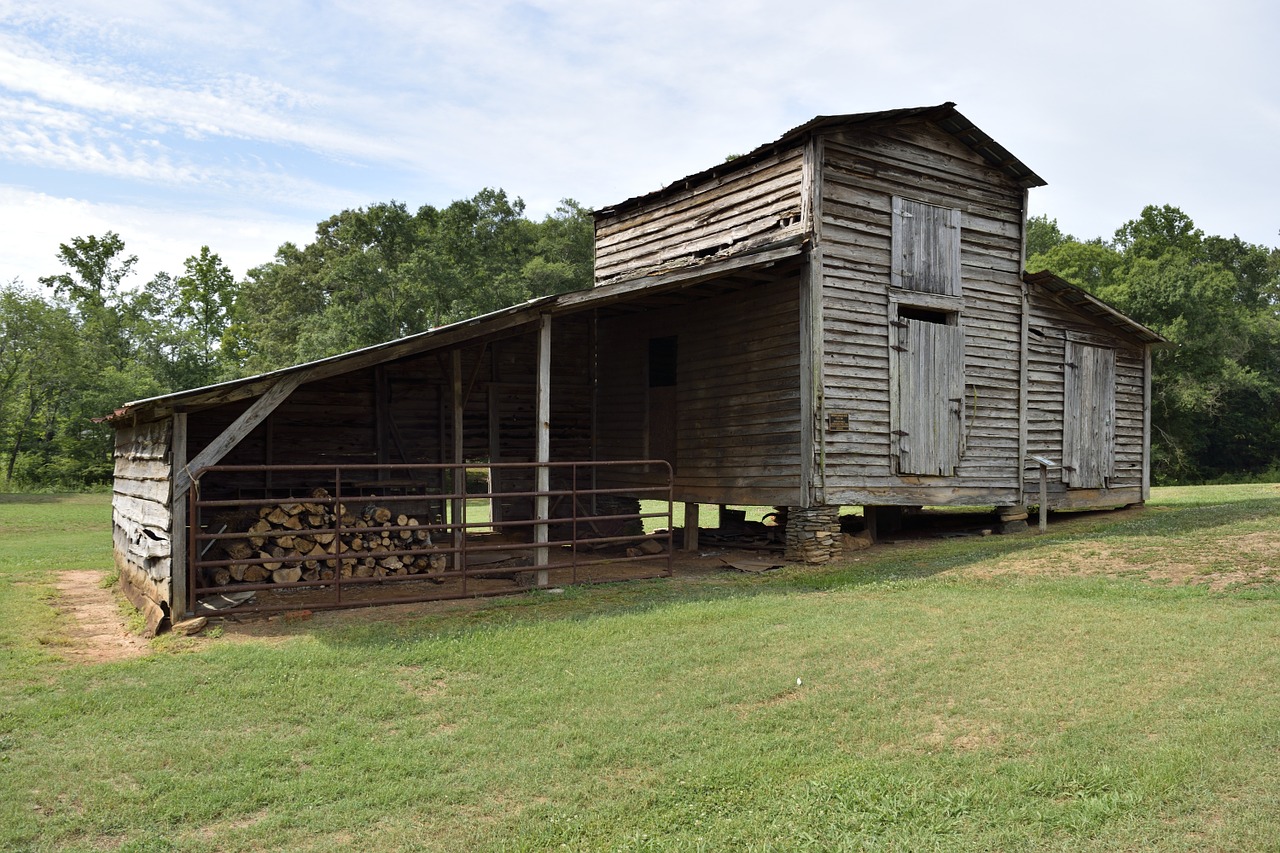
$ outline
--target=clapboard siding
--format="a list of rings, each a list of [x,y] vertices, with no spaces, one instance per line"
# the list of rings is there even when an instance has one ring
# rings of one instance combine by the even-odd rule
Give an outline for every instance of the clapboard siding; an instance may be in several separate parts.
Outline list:
[[[747,168],[701,184],[634,209],[597,220],[595,274],[597,283],[648,275],[694,262],[713,253],[721,257],[770,241],[802,233],[801,208],[802,151],[789,148]]]
[[[1022,190],[950,136],[925,124],[870,133],[828,135],[822,145],[821,247],[823,264],[824,412],[849,415],[848,432],[823,431],[826,499],[833,502],[859,496],[885,503],[913,503],[948,497],[955,501],[1014,502],[1018,499],[1022,284],[1020,280]],[[959,459],[952,476],[925,477],[898,475],[892,413],[891,299],[910,304],[913,292],[890,286],[894,196],[960,211],[961,298],[958,305],[964,337],[964,416]]]
[[[678,499],[701,500],[718,493],[727,501],[762,505],[798,502],[800,467],[800,363],[798,279],[789,277],[730,294],[702,298],[679,307],[600,319],[597,456],[602,459],[635,459],[648,457],[648,343],[651,338],[676,336],[677,353],[675,403],[676,437],[675,484]],[[652,474],[631,472],[625,481],[653,482]],[[625,486],[624,479],[614,474],[606,478],[611,485]]]
[[[1029,287],[1028,406],[1028,453],[1041,456],[1061,465],[1064,455],[1066,346],[1068,339],[1115,349],[1115,406],[1113,467],[1105,489],[1070,489],[1058,470],[1052,471],[1048,482],[1050,506],[1064,507],[1118,504],[1141,500],[1144,436],[1144,353],[1140,345],[1117,337],[1034,285]],[[1027,502],[1039,502],[1039,470],[1028,464],[1024,478]]]

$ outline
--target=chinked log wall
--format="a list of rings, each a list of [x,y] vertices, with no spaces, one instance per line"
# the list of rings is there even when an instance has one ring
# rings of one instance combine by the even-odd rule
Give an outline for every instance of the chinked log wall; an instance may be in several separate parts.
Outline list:
[[[825,411],[849,413],[848,432],[824,432],[826,500],[832,503],[1015,503],[1019,501],[1022,289],[1020,278],[1023,192],[984,160],[946,134],[923,124],[824,136],[821,147],[821,213],[819,255],[823,271],[824,391]],[[889,324],[892,221],[892,199],[895,195],[961,211],[962,317],[965,336],[965,438],[962,459],[953,478],[923,482],[894,474],[890,410]]]
[[[166,616],[171,598],[171,548],[172,520],[169,506],[172,432],[170,420],[119,427],[116,434],[113,504],[113,535],[115,562],[125,594],[147,619],[147,634],[152,635]]]

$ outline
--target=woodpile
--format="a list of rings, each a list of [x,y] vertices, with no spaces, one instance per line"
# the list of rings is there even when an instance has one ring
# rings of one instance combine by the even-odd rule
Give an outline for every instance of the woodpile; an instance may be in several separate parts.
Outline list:
[[[220,540],[227,560],[236,561],[210,570],[209,580],[217,587],[235,583],[288,583],[332,580],[338,575],[343,578],[375,578],[441,572],[447,566],[447,555],[429,552],[433,549],[430,531],[421,527],[418,519],[370,503],[359,509],[334,501],[325,489],[315,489],[310,500],[291,500],[261,507],[242,537]]]

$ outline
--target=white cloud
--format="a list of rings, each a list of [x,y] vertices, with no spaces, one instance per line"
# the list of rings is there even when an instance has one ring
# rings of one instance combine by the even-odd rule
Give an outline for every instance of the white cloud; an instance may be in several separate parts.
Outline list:
[[[0,12],[0,170],[26,193],[4,195],[4,204],[63,204],[96,212],[92,227],[56,227],[45,254],[73,235],[115,229],[147,263],[141,231],[155,227],[157,254],[171,234],[177,261],[220,236],[242,216],[265,228],[307,226],[266,239],[251,263],[262,262],[283,239],[306,239],[313,222],[346,207],[390,198],[438,205],[494,185],[524,197],[536,217],[567,195],[595,207],[645,192],[772,139],[812,116],[956,101],[962,111],[1052,183],[1032,195],[1033,212],[1048,212],[1082,237],[1108,234],[1147,203],[1178,203],[1207,230],[1275,243],[1278,170],[1272,168],[1280,74],[1268,40],[1280,24],[1275,8],[1243,0],[1160,7],[1124,0],[1085,0],[1069,8],[979,0],[966,5],[926,0],[915,4],[726,2],[532,0],[478,4],[414,0],[355,2],[148,0],[111,4],[98,0],[10,1]],[[23,177],[20,169],[56,171],[65,179],[56,187]],[[110,191],[93,185],[93,175],[112,179]]]
[[[305,244],[314,236],[314,222],[265,216],[250,210],[204,211],[181,211],[99,203],[0,186],[0,233],[4,234],[5,249],[0,257],[0,281],[7,282],[17,277],[30,289],[38,288],[38,277],[61,273],[56,257],[59,245],[76,237],[115,231],[124,239],[128,252],[140,258],[133,284],[140,284],[161,271],[179,273],[186,258],[199,252],[201,245],[209,245],[239,278],[251,267],[270,261],[279,245],[287,240]]]

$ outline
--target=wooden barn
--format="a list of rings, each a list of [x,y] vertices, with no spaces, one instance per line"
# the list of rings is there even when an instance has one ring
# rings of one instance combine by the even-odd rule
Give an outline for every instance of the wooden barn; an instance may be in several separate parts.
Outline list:
[[[223,385],[127,404],[111,418],[117,432],[115,525],[117,564],[154,623],[195,609],[202,598],[236,592],[337,591],[332,607],[388,600],[358,592],[439,584],[421,597],[497,593],[514,580],[536,583],[601,579],[618,555],[669,572],[670,544],[644,530],[671,526],[670,501],[785,507],[788,557],[821,562],[839,553],[839,507],[861,504],[874,524],[902,506],[988,505],[1017,520],[1030,502],[1072,508],[1116,506],[1144,501],[1149,489],[1150,349],[1163,339],[1062,279],[1023,271],[1027,190],[1044,181],[947,103],[932,107],[817,118],[751,153],[596,213],[596,287],[546,298],[384,345]],[[489,472],[483,498],[464,486],[469,467]],[[1039,499],[1042,466],[1050,472],[1046,500]]]

